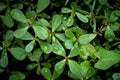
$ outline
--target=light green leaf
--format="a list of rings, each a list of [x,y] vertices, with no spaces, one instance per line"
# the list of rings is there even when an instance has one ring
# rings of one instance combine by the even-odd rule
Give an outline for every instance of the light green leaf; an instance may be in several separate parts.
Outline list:
[[[34,40],[30,42],[26,45],[25,49],[26,51],[27,52],[31,52],[33,50],[35,42],[35,40]]]
[[[33,29],[35,33],[38,37],[39,38],[43,40],[47,39],[48,37],[48,33],[47,28],[39,26],[35,26],[34,24]]]
[[[62,45],[60,45],[62,44],[58,42],[54,42],[52,45],[53,51],[55,54],[65,57],[66,56],[65,51]]]
[[[14,32],[12,30],[8,30],[6,34],[6,41],[12,41],[14,37]]]
[[[36,9],[37,13],[43,12],[42,11],[47,8],[50,3],[50,0],[38,0],[37,5],[37,11]]]
[[[61,33],[56,33],[55,36],[59,39],[64,42],[67,38],[66,39],[65,34]]]
[[[91,34],[85,34],[80,36],[78,40],[79,43],[82,44],[87,44],[93,40],[96,36],[96,34],[89,33]]]
[[[109,68],[113,65],[119,62],[120,62],[120,56],[117,52],[113,51],[109,51],[102,48],[100,48],[95,54],[96,58],[97,56],[98,58],[99,59],[97,63],[96,62],[94,66],[96,66],[94,67],[100,69],[105,70]]]
[[[8,66],[8,59],[7,52],[5,52],[3,51],[0,58],[0,66],[4,68]]]
[[[71,72],[75,75],[75,77],[81,80],[83,79],[80,72],[80,65],[76,62],[72,60],[68,60],[68,64]]]
[[[112,76],[113,80],[120,80],[120,73],[114,73]]]
[[[24,35],[20,37],[20,39],[25,40],[34,40],[34,38],[31,33],[30,33],[26,31]]]
[[[41,68],[39,64],[36,70],[36,74],[39,75],[41,74]]]
[[[22,13],[23,12],[18,9],[13,9],[12,8],[11,13],[12,18],[20,22],[26,23],[27,21],[26,17],[24,17],[26,16]]]
[[[69,16],[66,22],[66,24],[68,27],[73,25],[74,21],[74,18],[71,14],[70,18]]]
[[[52,74],[49,68],[44,67],[43,69],[42,67],[41,73],[44,77],[46,80],[51,80]]]
[[[52,45],[48,43],[45,42],[41,42],[40,45],[41,48],[44,53],[48,54],[52,52]]]
[[[111,26],[107,26],[107,28],[106,28],[104,36],[106,40],[107,39],[109,41],[110,41],[114,40],[115,36],[115,35],[111,28],[109,27]]]
[[[63,7],[61,10],[62,13],[71,13],[73,11],[69,8]]]
[[[36,16],[36,12],[31,10],[27,10],[26,15],[27,18],[32,22],[35,20]]]
[[[50,25],[48,21],[46,19],[42,18],[40,19],[36,22],[36,25],[39,25],[45,27],[49,27]]]
[[[27,55],[26,51],[22,48],[18,47],[14,48],[10,48],[9,50],[12,55],[18,60],[24,60],[25,59]]]
[[[56,63],[54,67],[58,74],[61,74],[63,71],[65,67],[66,60],[64,60],[66,59],[62,60]]]
[[[3,22],[7,27],[12,28],[14,24],[14,22],[10,16],[8,15],[4,15],[6,16],[1,16],[1,18]]]
[[[32,64],[28,64],[26,68],[27,70],[31,70],[35,68],[38,64],[34,63],[30,63]]]
[[[88,23],[88,19],[85,15],[79,14],[81,13],[76,12],[76,14],[79,20],[83,22],[84,23]]]
[[[0,12],[6,8],[7,6],[5,4],[1,3],[0,4]]]
[[[71,50],[69,55],[67,56],[71,58],[72,57],[74,57],[80,54],[80,50],[75,44],[74,46]]]
[[[101,5],[105,5],[107,2],[107,0],[98,0]]]
[[[61,15],[57,15],[57,14],[53,16],[52,23],[52,32],[53,32],[58,28],[61,23],[62,18]]]
[[[32,53],[28,54],[28,59],[29,57],[30,61],[34,61],[38,62],[39,61],[42,54],[42,50],[39,48],[37,49]]]
[[[71,49],[73,47],[73,43],[72,40],[68,39],[67,38],[64,42],[64,44],[66,48],[67,49]]]

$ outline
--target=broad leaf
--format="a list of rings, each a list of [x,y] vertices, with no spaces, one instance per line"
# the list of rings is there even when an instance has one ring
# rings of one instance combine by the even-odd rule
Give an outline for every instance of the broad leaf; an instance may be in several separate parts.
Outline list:
[[[63,7],[61,10],[62,13],[71,13],[73,11],[69,8],[67,8]]]
[[[65,34],[61,33],[56,33],[55,36],[59,39],[64,42],[67,38],[66,39]]]
[[[3,51],[0,58],[0,66],[4,68],[8,66],[8,59],[7,52],[5,52]]]
[[[66,56],[65,51],[62,45],[60,45],[62,44],[58,42],[54,42],[52,45],[53,51],[55,54],[65,57]]]
[[[6,41],[12,41],[14,37],[14,32],[12,30],[8,30],[6,34]]]
[[[80,72],[81,68],[80,70],[80,65],[76,62],[72,60],[68,60],[68,63],[70,70],[76,77],[77,78],[81,80],[83,79]]]
[[[12,19],[9,15],[4,15],[6,16],[1,16],[1,18],[3,22],[6,26],[10,28],[13,27],[14,23],[14,21]]]
[[[119,62],[120,62],[120,54],[116,53],[118,52],[113,51],[109,51],[102,48],[100,48],[95,54],[96,58],[97,56],[99,60],[98,61],[94,66],[96,66],[94,67],[100,69],[105,70],[109,68],[113,65]]]
[[[72,40],[68,39],[67,38],[64,42],[64,44],[66,48],[67,49],[71,49],[73,47],[73,43]]]
[[[37,5],[37,13],[39,13],[45,9],[46,8],[47,8],[50,3],[50,0],[38,0]]]
[[[47,39],[48,37],[48,33],[47,28],[39,26],[35,26],[34,24],[33,29],[35,33],[38,37],[39,38],[43,40]]]
[[[40,19],[36,22],[36,25],[39,25],[45,27],[49,27],[50,25],[48,21],[46,19],[42,18]]]
[[[61,74],[63,71],[65,67],[66,60],[65,59],[60,61],[55,64],[55,67],[54,67],[58,74]]]
[[[9,50],[12,55],[18,60],[24,60],[25,59],[27,55],[26,51],[22,48],[18,47],[14,48],[10,48]]]
[[[81,13],[76,12],[76,14],[79,20],[83,22],[84,23],[88,23],[88,19],[85,15],[79,14]]]
[[[120,73],[114,73],[112,76],[113,80],[120,80]]]
[[[34,40],[30,42],[26,45],[25,49],[26,51],[27,52],[31,52],[33,50],[35,42],[35,40]]]
[[[13,9],[12,8],[11,13],[12,18],[20,22],[26,23],[27,21],[26,17],[24,17],[26,16],[22,13],[23,12],[18,9]]]
[[[44,67],[44,68],[41,69],[41,74],[43,75],[46,80],[51,80],[52,74],[49,68]]]
[[[52,32],[53,32],[58,28],[61,23],[62,18],[61,15],[54,15],[52,21]]]
[[[30,33],[26,31],[25,34],[20,37],[20,39],[25,40],[34,40],[34,38],[31,33]]]
[[[93,40],[96,36],[96,34],[83,34],[85,35],[81,35],[78,40],[79,43],[82,44],[87,44]]]

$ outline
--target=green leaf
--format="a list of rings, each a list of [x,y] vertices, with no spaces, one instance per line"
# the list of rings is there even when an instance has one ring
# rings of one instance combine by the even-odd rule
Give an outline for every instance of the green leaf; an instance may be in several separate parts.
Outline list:
[[[52,45],[48,43],[45,42],[41,42],[40,45],[41,48],[44,53],[48,54],[52,52]]]
[[[18,76],[12,75],[9,77],[9,80],[20,80],[16,77]]]
[[[61,10],[62,13],[71,13],[73,11],[69,8],[63,7]]]
[[[52,75],[50,69],[45,67],[43,69],[42,67],[41,73],[44,77],[46,80],[51,80]]]
[[[52,66],[51,63],[47,62],[42,63],[43,66],[49,68],[53,67]]]
[[[18,71],[15,71],[11,73],[16,76],[19,80],[24,80],[26,76],[24,73]]]
[[[0,12],[6,8],[7,6],[5,4],[1,3],[0,4]]]
[[[80,36],[78,40],[79,43],[82,44],[87,44],[93,40],[96,36],[96,34],[89,33],[91,34],[85,34]]]
[[[58,74],[61,74],[63,71],[65,67],[66,60],[64,60],[66,59],[62,60],[56,63],[54,67]]]
[[[52,45],[53,51],[55,54],[65,57],[66,56],[65,51],[62,45],[60,45],[62,44],[58,42],[54,42]]]
[[[35,44],[35,40],[34,40],[30,42],[26,45],[25,49],[26,51],[27,52],[31,52],[33,49]]]
[[[30,61],[34,61],[38,62],[39,61],[42,54],[42,52],[41,48],[36,49],[33,53],[28,54],[28,59],[29,57]]]
[[[73,25],[74,21],[74,17],[72,15],[67,19],[66,24],[68,27]]]
[[[57,15],[57,14],[53,16],[52,21],[52,32],[53,32],[60,26],[62,18],[61,15]]]
[[[12,8],[11,13],[12,18],[20,22],[25,23],[27,22],[27,20],[25,16],[22,12],[23,11],[21,11],[18,9],[13,9]]]
[[[6,34],[6,41],[12,41],[14,37],[14,32],[12,30],[8,30]]]
[[[64,42],[64,44],[66,48],[67,49],[71,49],[73,47],[73,43],[72,40],[68,39],[67,38]]]
[[[46,19],[42,18],[40,19],[36,22],[36,25],[39,25],[45,27],[49,27],[50,25],[48,21]]]
[[[8,66],[8,59],[7,52],[5,52],[3,51],[1,55],[0,62],[0,66],[4,68]]]
[[[98,0],[101,5],[105,5],[107,2],[107,0]]]
[[[64,42],[67,38],[66,39],[65,34],[61,33],[56,33],[55,36],[59,39]]]
[[[34,40],[34,38],[31,33],[30,33],[26,31],[24,35],[20,37],[20,39],[25,40]]]
[[[26,51],[22,48],[18,47],[14,48],[10,48],[9,50],[12,55],[18,60],[24,60],[25,59],[27,55]]]
[[[28,64],[26,68],[27,70],[31,70],[35,68],[38,64],[34,63],[30,63],[32,64]]]
[[[53,71],[52,80],[57,80],[55,79],[59,78],[59,76],[60,76],[56,70]]]
[[[35,33],[38,37],[39,38],[43,40],[47,39],[48,37],[48,33],[47,28],[39,26],[35,26],[34,24],[33,29]]]
[[[76,62],[72,60],[68,60],[68,64],[71,72],[79,79],[82,80],[82,77],[80,71],[80,65]]]
[[[99,59],[97,63],[96,62],[94,66],[96,66],[94,67],[102,70],[105,70],[109,68],[113,65],[119,62],[120,62],[120,56],[117,52],[113,51],[109,51],[102,48],[100,48],[95,54],[96,58],[97,56],[98,58]]]
[[[36,12],[31,10],[27,10],[26,15],[27,18],[30,19],[31,23],[32,22],[35,20],[36,16]]]
[[[116,20],[120,17],[118,16],[117,16],[115,11],[113,11],[110,16],[110,21],[113,22],[118,21]]]
[[[79,14],[81,13],[76,12],[76,14],[79,20],[84,23],[88,23],[88,19],[85,15]]]
[[[4,15],[6,16],[1,16],[1,18],[3,22],[7,27],[12,28],[14,24],[14,22],[10,16],[8,15]]]
[[[109,27],[111,26],[107,26],[107,28],[106,28],[104,36],[106,40],[107,39],[109,41],[110,41],[114,40],[115,36],[115,35],[111,28]]]
[[[36,74],[39,75],[41,74],[41,68],[39,64],[36,70]]]
[[[50,3],[50,0],[38,0],[37,5],[37,13],[39,13],[43,11],[43,10],[47,8]]]
[[[74,46],[71,50],[69,55],[67,56],[71,58],[76,56],[80,54],[80,50],[75,44]]]
[[[120,80],[120,73],[114,73],[112,76],[113,80]]]

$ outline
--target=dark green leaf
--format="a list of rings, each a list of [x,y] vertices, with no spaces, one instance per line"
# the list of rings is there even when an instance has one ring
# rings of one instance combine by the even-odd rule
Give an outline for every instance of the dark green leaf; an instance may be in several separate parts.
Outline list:
[[[107,2],[107,0],[98,0],[101,5],[105,5]]]
[[[43,66],[49,68],[53,67],[52,66],[51,63],[47,62],[42,63]]]
[[[34,40],[34,38],[31,33],[30,33],[26,31],[24,35],[20,37],[20,39],[25,40]]]
[[[38,64],[34,63],[30,63],[32,64],[28,64],[26,68],[28,69],[26,70],[31,70],[35,68]]]
[[[61,23],[62,18],[61,15],[54,15],[52,21],[52,32],[53,32],[58,28]]]
[[[14,75],[20,80],[24,80],[26,76],[24,73],[18,71],[14,71],[13,73],[12,71],[13,75]]]
[[[24,17],[26,16],[22,13],[23,12],[18,9],[13,9],[12,8],[11,13],[12,18],[20,22],[26,23],[27,21],[26,17]]]
[[[48,37],[48,33],[47,28],[39,26],[35,26],[34,24],[33,29],[35,33],[38,37],[39,38],[43,40],[47,39]]]
[[[41,73],[44,77],[45,79],[50,80],[51,80],[52,74],[49,68],[44,67],[43,69],[42,67]]]
[[[12,75],[9,77],[9,80],[20,80],[16,77],[18,76]]]
[[[2,52],[0,60],[0,66],[4,68],[8,66],[8,59],[7,52]]]
[[[1,16],[1,18],[3,22],[7,27],[12,28],[14,24],[14,22],[9,15],[4,15],[6,16]]]
[[[37,13],[39,13],[45,9],[46,8],[47,8],[50,3],[50,0],[38,0],[37,5]]]
[[[36,74],[39,75],[41,74],[41,68],[39,64],[36,70]]]
[[[40,19],[36,22],[36,25],[39,25],[45,27],[49,27],[50,25],[48,21],[46,19],[42,18]]]
[[[82,80],[83,79],[80,72],[80,65],[76,62],[72,60],[68,60],[69,67],[71,72],[79,79]]]
[[[76,14],[79,20],[83,22],[84,23],[88,23],[88,19],[85,15],[79,14],[81,13],[76,12]]]
[[[31,52],[33,50],[35,42],[35,40],[34,40],[30,42],[26,45],[25,49],[26,51],[27,52]]]
[[[110,21],[112,22],[114,22],[120,17],[116,15],[115,11],[113,11],[110,16]]]
[[[6,34],[6,41],[12,41],[14,37],[14,32],[12,30],[8,30]]]
[[[1,3],[0,4],[0,12],[6,8],[7,6],[5,4]]]
[[[69,8],[67,8],[63,7],[61,10],[62,13],[71,13],[73,11]]]
[[[14,48],[10,48],[10,50],[9,50],[14,57],[18,60],[24,60],[25,59],[27,55],[26,51],[22,48],[18,47]]]
[[[78,40],[79,43],[82,44],[86,44],[92,41],[96,36],[96,34],[83,34],[85,35],[81,35]]]

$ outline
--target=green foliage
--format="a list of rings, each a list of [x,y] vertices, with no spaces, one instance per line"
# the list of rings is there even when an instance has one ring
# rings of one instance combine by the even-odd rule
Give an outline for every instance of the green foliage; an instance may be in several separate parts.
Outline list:
[[[10,0],[0,1],[0,22],[1,20],[0,29],[0,79],[9,80],[32,80],[30,79],[39,80],[37,79],[46,80],[63,80],[61,79],[70,80],[103,80],[105,77],[105,80],[120,80],[120,73],[119,69],[120,65],[120,37],[119,39],[120,31],[120,1],[116,0],[112,2],[112,4],[110,0],[35,0],[37,1],[31,0],[16,0],[18,1]]]

